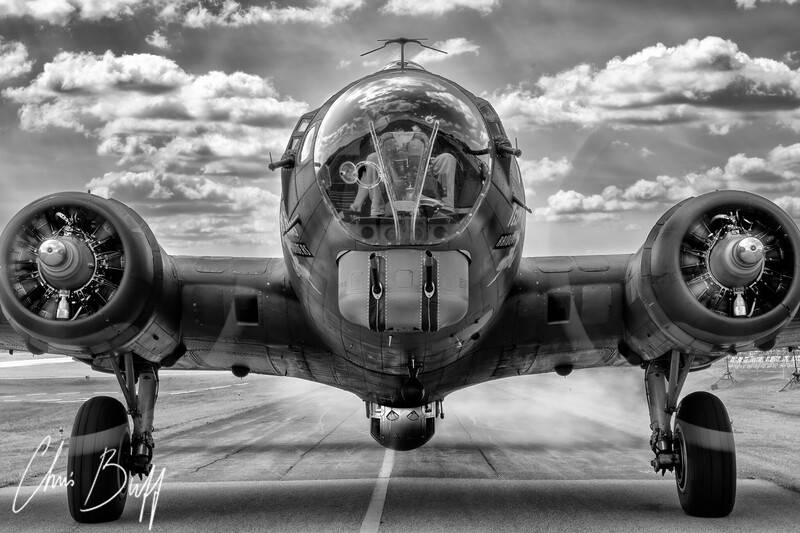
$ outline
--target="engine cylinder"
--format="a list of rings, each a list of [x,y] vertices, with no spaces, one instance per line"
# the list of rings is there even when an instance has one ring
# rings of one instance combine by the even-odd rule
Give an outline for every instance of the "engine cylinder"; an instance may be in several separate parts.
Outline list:
[[[179,284],[170,258],[160,247],[148,226],[134,211],[120,202],[82,193],[57,193],[31,203],[14,216],[0,236],[0,305],[9,322],[25,339],[29,349],[34,352],[60,353],[84,358],[98,354],[131,352],[157,363],[180,347]]]
[[[800,305],[800,232],[791,217],[770,201],[755,194],[739,191],[716,191],[683,201],[665,213],[650,232],[643,246],[631,260],[626,277],[626,302],[627,346],[644,359],[656,358],[673,349],[696,354],[708,354],[725,351],[730,352],[769,345],[779,331],[792,317]]]

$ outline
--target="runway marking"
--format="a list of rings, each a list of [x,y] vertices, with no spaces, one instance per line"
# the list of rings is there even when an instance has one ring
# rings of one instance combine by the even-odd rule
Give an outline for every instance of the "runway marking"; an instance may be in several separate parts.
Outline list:
[[[394,464],[395,450],[387,449],[385,453],[381,469],[378,476],[371,498],[370,503],[360,529],[360,533],[376,533],[379,529],[388,488],[389,481]]]
[[[288,475],[307,455],[315,450],[322,442],[336,431],[351,417],[361,409],[357,409],[346,416],[334,427],[326,433],[312,446],[303,452],[299,457],[279,478],[283,481]]]
[[[21,367],[42,365],[74,362],[73,358],[66,357],[60,358],[52,358],[31,360],[9,361],[0,362],[0,368],[12,368]]]
[[[246,381],[245,383],[241,383],[210,387],[198,389],[187,390],[170,392],[169,395],[179,395],[200,392],[229,388],[229,387],[247,385]]]

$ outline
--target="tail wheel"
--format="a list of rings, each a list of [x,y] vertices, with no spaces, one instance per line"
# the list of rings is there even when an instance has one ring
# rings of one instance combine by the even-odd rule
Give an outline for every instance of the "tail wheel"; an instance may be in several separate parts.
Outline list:
[[[701,390],[688,395],[681,403],[678,409],[675,425],[675,438],[679,448],[680,463],[676,469],[676,483],[681,506],[688,515],[704,517],[725,517],[732,511],[735,502],[736,486],[736,469],[734,440],[730,420],[723,404],[717,397]]]
[[[130,455],[130,432],[126,409],[117,399],[101,396],[89,399],[81,407],[76,416],[71,436],[67,468],[73,473],[74,484],[67,487],[68,504],[71,516],[79,523],[95,523],[113,521],[121,516],[126,502],[128,474],[126,466]]]

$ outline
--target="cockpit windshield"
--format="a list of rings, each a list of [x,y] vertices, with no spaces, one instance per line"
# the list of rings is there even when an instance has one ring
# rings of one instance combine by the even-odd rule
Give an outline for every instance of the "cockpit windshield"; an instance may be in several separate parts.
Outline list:
[[[376,244],[430,244],[445,240],[459,231],[474,212],[488,187],[490,174],[489,137],[483,118],[472,102],[452,83],[420,70],[395,70],[383,72],[351,87],[336,100],[326,114],[316,139],[314,160],[318,179],[337,215],[358,240]]]

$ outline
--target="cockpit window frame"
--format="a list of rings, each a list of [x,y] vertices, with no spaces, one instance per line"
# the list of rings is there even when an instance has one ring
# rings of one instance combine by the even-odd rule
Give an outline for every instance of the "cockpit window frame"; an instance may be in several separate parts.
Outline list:
[[[283,168],[281,174],[282,202],[287,214],[291,215],[299,204],[304,191],[298,190],[297,178],[294,169]],[[309,126],[314,120],[319,110],[318,108],[301,116],[293,129],[286,147],[284,155],[288,154],[292,154],[297,160],[302,150]]]
[[[316,135],[321,121],[314,121],[311,125],[307,127],[300,149],[298,160],[300,166],[304,165],[313,159],[314,150],[314,146],[316,139]]]

